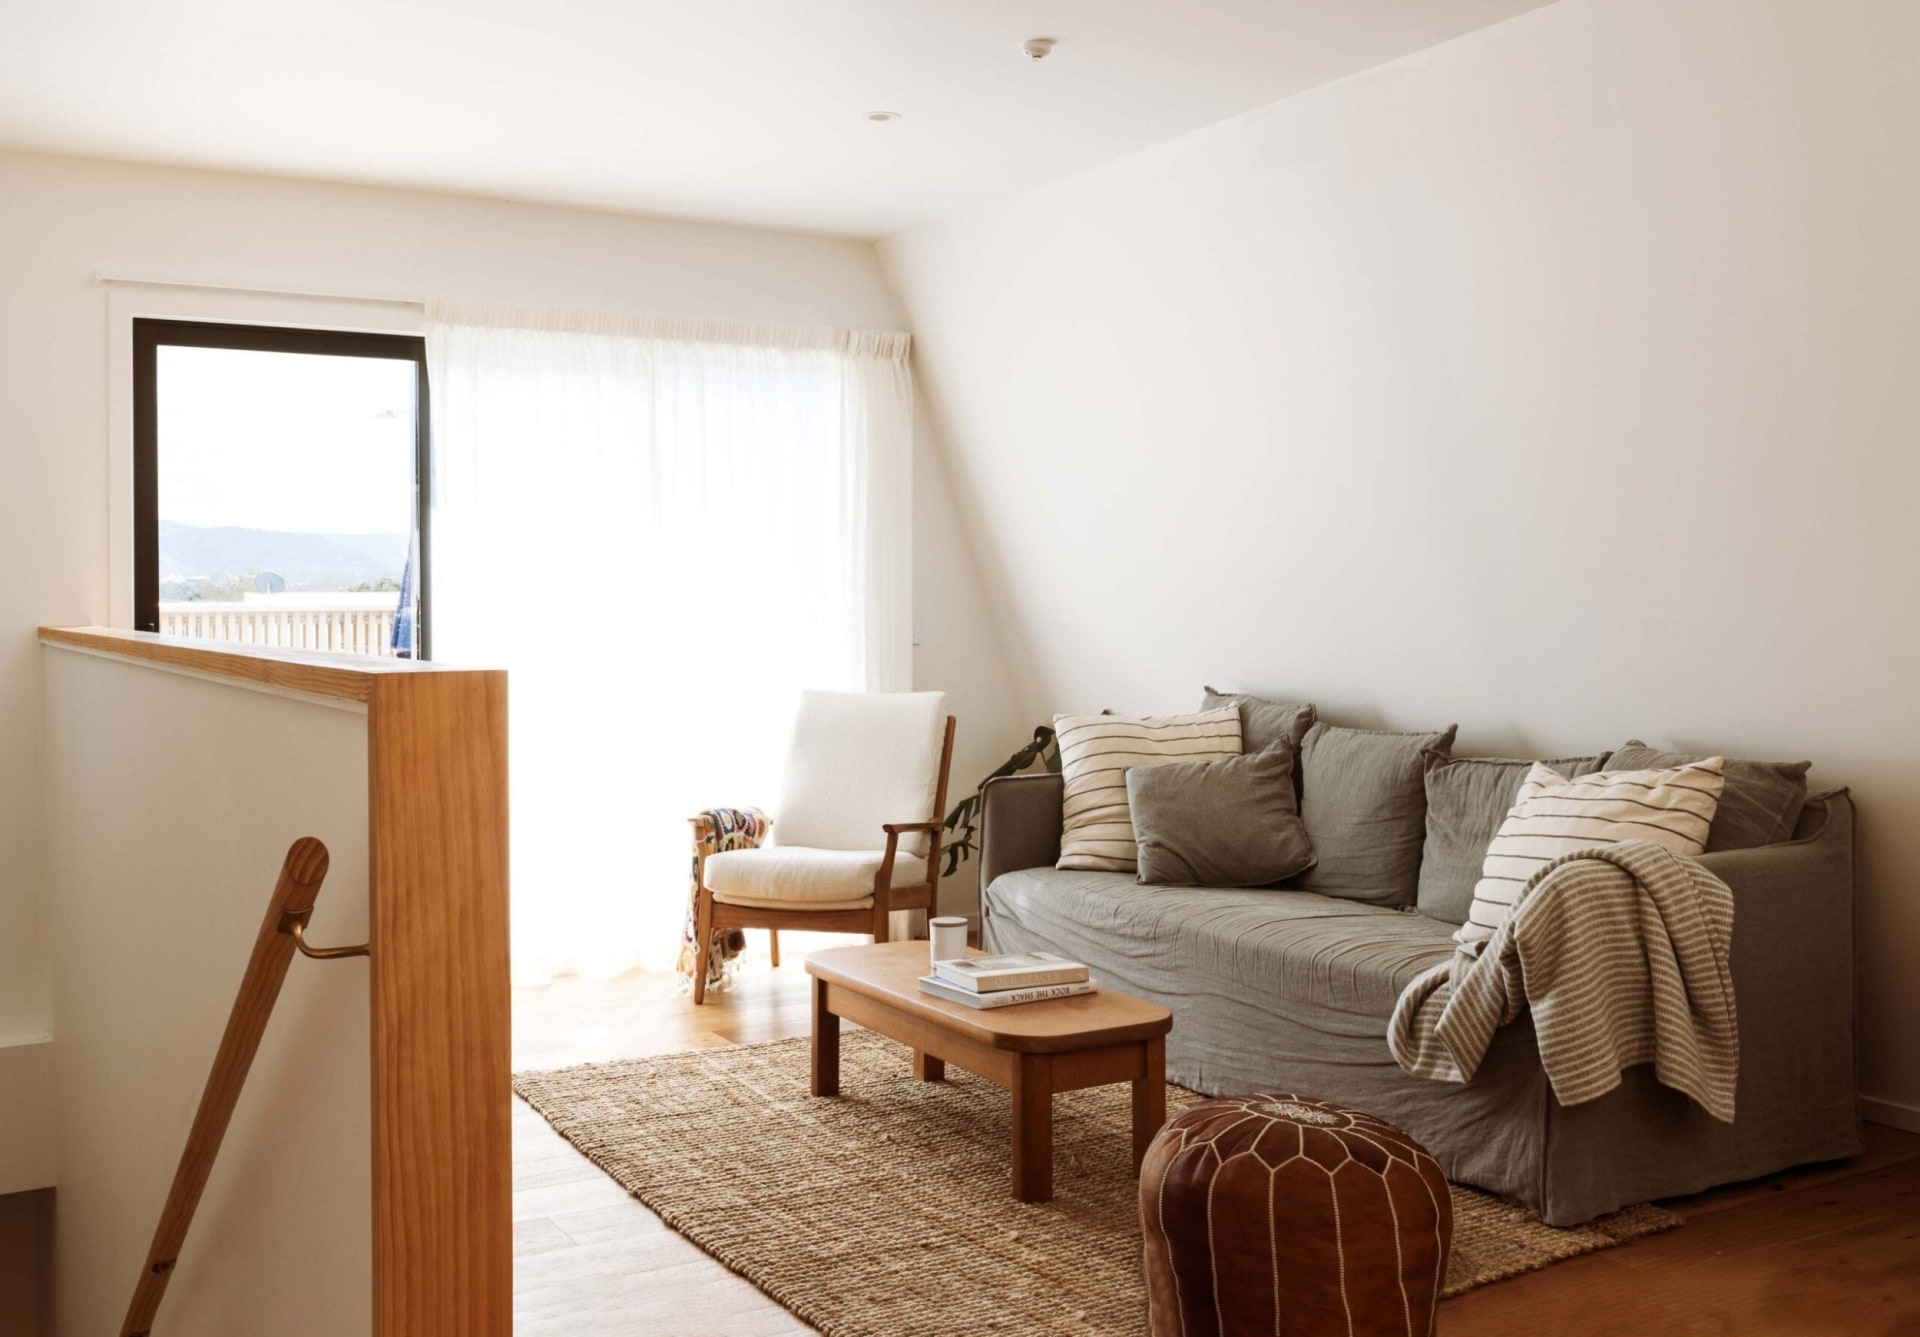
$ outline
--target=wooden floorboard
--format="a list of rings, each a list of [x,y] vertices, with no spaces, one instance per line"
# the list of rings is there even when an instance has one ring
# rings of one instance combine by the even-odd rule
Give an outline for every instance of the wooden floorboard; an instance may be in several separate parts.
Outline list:
[[[1869,1124],[1867,1153],[1856,1161],[1796,1171],[1670,1203],[1688,1222],[1679,1229],[1473,1291],[1442,1304],[1442,1337],[1534,1337],[1542,1333],[1920,1335],[1920,1136]],[[514,1104],[515,1331],[518,1337],[648,1337],[693,1333],[748,1337],[807,1333],[813,1330],[672,1231],[516,1100]],[[752,932],[747,967],[737,984],[696,1009],[669,976],[637,973],[602,982],[567,980],[514,993],[514,1068],[544,1068],[805,1035],[812,1001],[802,963],[806,950],[850,939],[785,935],[780,972],[767,968],[765,934]]]
[[[515,1337],[663,1337],[697,1333],[726,1337],[777,1337],[814,1331],[747,1282],[713,1261],[591,1164],[524,1103],[514,1100],[514,1163]],[[708,1004],[696,1009],[671,975],[635,973],[610,981],[563,980],[515,993],[513,1021],[515,1070],[551,1067],[786,1038],[807,1033],[812,998],[801,962],[809,947],[853,941],[788,933],[782,943],[785,966],[778,974],[766,967],[764,934],[754,933],[749,964],[733,988],[709,995]]]

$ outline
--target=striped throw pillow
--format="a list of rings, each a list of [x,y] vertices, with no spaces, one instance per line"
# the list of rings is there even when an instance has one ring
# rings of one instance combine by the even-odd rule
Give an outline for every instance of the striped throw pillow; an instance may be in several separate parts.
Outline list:
[[[1063,715],[1054,717],[1064,783],[1063,827],[1057,868],[1128,872],[1136,870],[1136,838],[1129,809],[1126,773],[1129,768],[1163,763],[1220,760],[1241,755],[1241,725],[1238,707],[1229,707],[1190,715],[1132,718],[1109,715]]]
[[[1535,762],[1488,850],[1467,921],[1454,933],[1455,941],[1466,944],[1488,941],[1508,917],[1518,895],[1531,876],[1552,859],[1579,850],[1643,839],[1684,855],[1697,856],[1703,852],[1725,782],[1723,757],[1713,757],[1673,769],[1599,772],[1570,780],[1545,765]]]

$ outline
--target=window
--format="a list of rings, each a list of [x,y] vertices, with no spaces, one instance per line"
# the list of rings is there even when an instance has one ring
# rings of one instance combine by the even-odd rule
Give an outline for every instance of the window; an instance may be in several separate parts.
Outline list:
[[[397,335],[141,319],[134,320],[134,616],[140,630],[289,647],[426,658],[428,651],[428,405],[424,339]]]

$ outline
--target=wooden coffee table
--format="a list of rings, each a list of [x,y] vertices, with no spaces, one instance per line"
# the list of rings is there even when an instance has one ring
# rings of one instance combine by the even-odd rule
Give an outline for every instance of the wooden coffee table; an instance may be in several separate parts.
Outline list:
[[[813,980],[812,1093],[819,1097],[839,1094],[839,1021],[847,1019],[912,1047],[914,1076],[926,1081],[943,1081],[945,1063],[952,1063],[1008,1089],[1012,1095],[1012,1185],[1015,1198],[1034,1203],[1052,1198],[1052,1098],[1055,1093],[1125,1081],[1132,1082],[1132,1151],[1136,1168],[1165,1117],[1164,1039],[1172,1024],[1169,1010],[1103,987],[1094,993],[994,1009],[975,1009],[920,993],[916,979],[931,971],[928,944],[922,940],[830,948],[810,954],[805,965]]]

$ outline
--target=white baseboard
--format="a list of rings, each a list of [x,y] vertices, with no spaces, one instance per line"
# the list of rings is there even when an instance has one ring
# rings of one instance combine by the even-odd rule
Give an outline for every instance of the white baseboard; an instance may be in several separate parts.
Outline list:
[[[1920,1133],[1920,1107],[1895,1101],[1863,1096],[1859,1101],[1860,1112],[1863,1119],[1906,1131]]]

